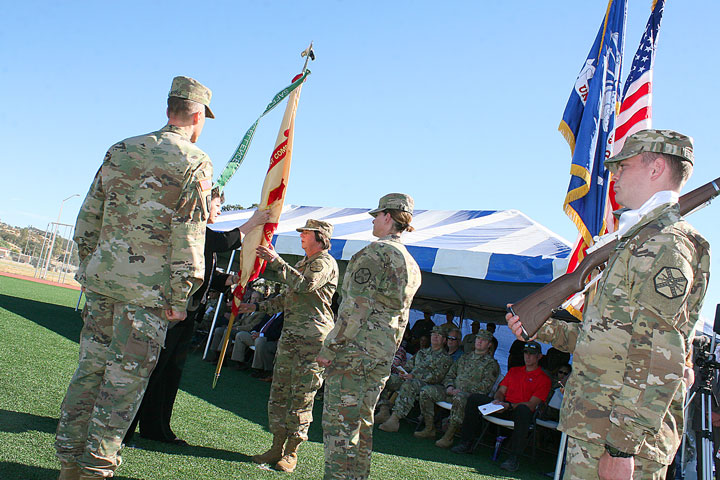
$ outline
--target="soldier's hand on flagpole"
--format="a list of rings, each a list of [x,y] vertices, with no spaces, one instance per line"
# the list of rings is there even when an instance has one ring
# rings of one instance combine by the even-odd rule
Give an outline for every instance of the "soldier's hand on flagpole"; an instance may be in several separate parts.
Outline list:
[[[237,306],[239,313],[247,313],[254,312],[258,309],[254,303],[241,303]]]
[[[253,228],[259,225],[263,225],[269,221],[270,217],[270,209],[262,210],[258,208],[251,217],[248,221],[248,223],[252,223],[252,228]]]
[[[267,246],[259,245],[256,250],[257,256],[266,261],[271,262],[280,255],[270,247],[271,245]]]

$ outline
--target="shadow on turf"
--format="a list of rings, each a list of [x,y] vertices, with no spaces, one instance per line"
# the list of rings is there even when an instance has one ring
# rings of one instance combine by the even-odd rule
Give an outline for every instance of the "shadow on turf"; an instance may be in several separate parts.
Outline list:
[[[170,454],[208,458],[244,463],[253,463],[251,457],[238,452],[195,445],[191,445],[184,447],[146,439],[139,438],[133,440],[132,444],[127,447],[150,451],[155,451]]]
[[[53,417],[40,416],[29,413],[11,411],[0,409],[0,430],[9,433],[20,433],[30,431],[34,431],[54,434],[57,426],[58,419]]]
[[[54,304],[0,294],[0,306],[9,311],[23,317],[68,339],[77,343],[79,341],[80,331],[83,324],[80,311],[75,312],[74,308],[61,306]]]
[[[59,473],[59,469],[52,469],[37,467],[11,462],[0,461],[0,478],[5,479],[40,480],[53,480],[57,479]],[[113,477],[113,479],[118,480],[142,480],[135,477],[117,476]]]

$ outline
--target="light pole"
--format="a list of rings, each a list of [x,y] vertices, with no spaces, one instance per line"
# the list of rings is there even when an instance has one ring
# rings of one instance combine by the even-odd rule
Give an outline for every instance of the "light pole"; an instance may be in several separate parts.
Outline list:
[[[81,196],[78,194],[74,194],[62,200],[61,205],[59,212],[57,221],[54,228],[49,250],[47,256],[46,262],[44,268],[44,274],[40,277],[44,278],[46,277],[50,262],[58,228],[59,228],[60,219],[64,203],[66,201],[72,198]]]

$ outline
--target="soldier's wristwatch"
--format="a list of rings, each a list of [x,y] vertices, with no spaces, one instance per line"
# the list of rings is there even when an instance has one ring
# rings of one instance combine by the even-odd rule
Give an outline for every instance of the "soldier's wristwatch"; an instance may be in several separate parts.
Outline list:
[[[634,454],[627,453],[621,451],[616,448],[606,444],[605,447],[606,452],[612,457],[617,458],[629,458],[634,457]]]

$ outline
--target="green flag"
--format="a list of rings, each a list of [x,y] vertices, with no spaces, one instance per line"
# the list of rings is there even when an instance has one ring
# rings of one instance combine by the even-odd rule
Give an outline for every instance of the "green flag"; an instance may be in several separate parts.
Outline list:
[[[264,111],[246,132],[239,145],[229,161],[215,182],[217,187],[222,191],[229,180],[233,175],[243,161],[251,142],[260,119],[269,112],[284,99],[294,90],[304,82],[307,76],[311,73],[310,70],[306,70],[300,77],[275,95]]]

